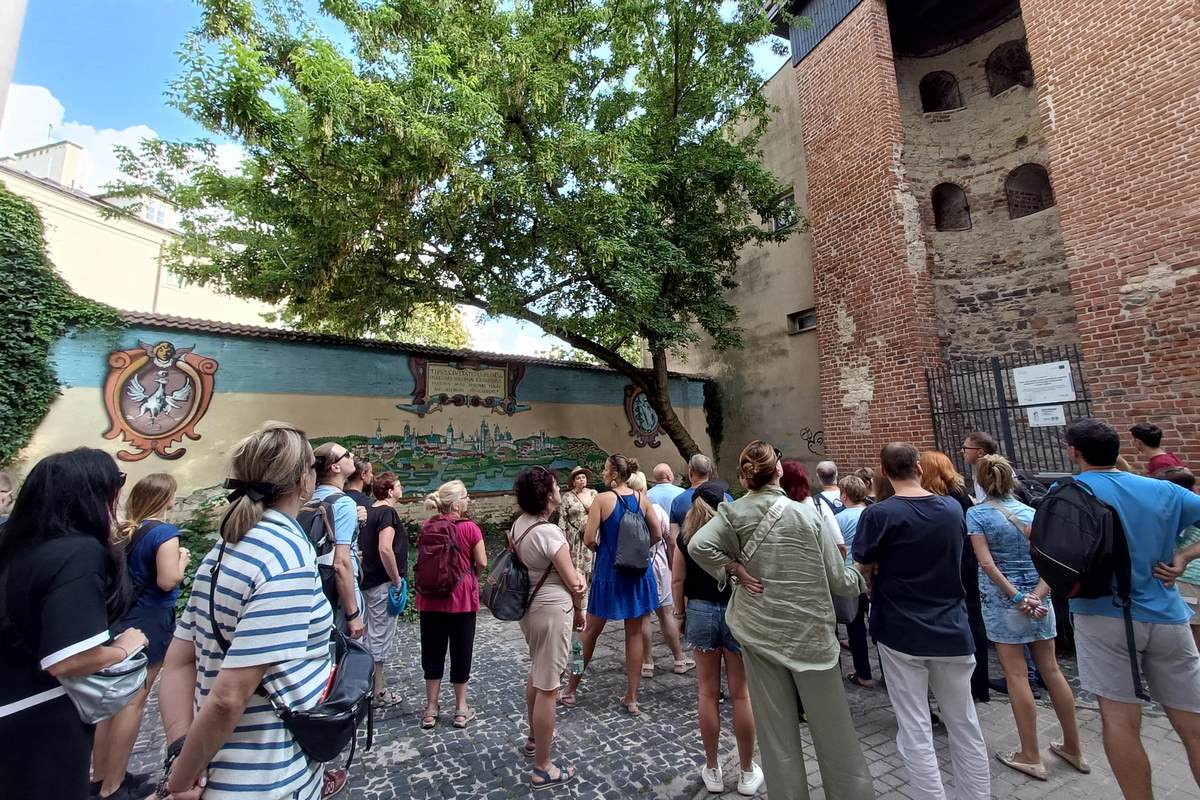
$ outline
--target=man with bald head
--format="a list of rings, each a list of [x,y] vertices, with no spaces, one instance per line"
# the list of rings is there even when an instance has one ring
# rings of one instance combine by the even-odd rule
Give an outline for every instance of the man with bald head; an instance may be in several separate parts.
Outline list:
[[[652,503],[656,504],[669,511],[675,498],[684,491],[682,487],[675,485],[675,476],[671,467],[665,463],[659,463],[653,468],[654,483],[648,491],[648,495]]]

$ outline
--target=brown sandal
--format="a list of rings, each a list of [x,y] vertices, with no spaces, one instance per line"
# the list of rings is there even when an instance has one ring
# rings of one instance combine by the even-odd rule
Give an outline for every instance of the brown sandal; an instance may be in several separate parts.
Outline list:
[[[465,729],[469,723],[476,718],[476,713],[474,709],[468,708],[455,711],[453,723],[453,727],[457,729]]]
[[[432,729],[436,726],[440,712],[440,707],[436,707],[432,709],[427,707],[424,714],[420,720],[420,730],[428,730]]]

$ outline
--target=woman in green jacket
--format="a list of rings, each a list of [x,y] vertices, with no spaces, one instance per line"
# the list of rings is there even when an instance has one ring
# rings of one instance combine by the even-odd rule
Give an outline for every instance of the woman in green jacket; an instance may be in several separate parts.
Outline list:
[[[727,625],[741,643],[768,792],[773,800],[808,800],[809,792],[798,719],[797,692],[806,712],[826,796],[832,800],[867,800],[876,796],[850,714],[841,675],[832,594],[856,597],[865,590],[865,582],[856,569],[847,566],[835,543],[823,530],[816,511],[790,500],[778,484],[782,474],[781,455],[771,444],[755,440],[740,453],[739,477],[748,494],[733,502],[721,504],[714,518],[692,536],[687,548],[693,559],[723,585],[731,574],[735,587],[726,615]]]

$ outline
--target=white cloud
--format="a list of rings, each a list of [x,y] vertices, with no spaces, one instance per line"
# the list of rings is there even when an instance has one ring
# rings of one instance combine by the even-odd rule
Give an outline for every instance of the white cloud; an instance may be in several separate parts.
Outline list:
[[[83,122],[66,120],[66,108],[45,86],[14,84],[10,87],[0,132],[0,157],[63,139],[70,140],[83,148],[77,187],[89,193],[102,193],[104,185],[118,178],[120,173],[114,147],[119,145],[136,149],[143,139],[159,138],[157,132],[147,125],[139,124],[119,130],[108,128],[99,129]],[[235,172],[244,152],[238,144],[221,143],[216,146],[217,163],[224,172]]]

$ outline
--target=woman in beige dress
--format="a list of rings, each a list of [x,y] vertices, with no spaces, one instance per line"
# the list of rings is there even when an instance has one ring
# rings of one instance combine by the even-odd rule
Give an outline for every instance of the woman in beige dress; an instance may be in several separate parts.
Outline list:
[[[584,530],[590,508],[597,495],[596,491],[587,486],[591,473],[586,467],[578,466],[570,474],[567,481],[568,491],[561,495],[562,501],[559,510],[559,525],[567,538],[572,562],[577,572],[582,576],[585,588],[583,598],[585,604],[593,570],[595,552],[584,545]]]
[[[538,466],[522,471],[515,480],[514,489],[522,514],[515,522],[509,536],[516,554],[530,571],[531,595],[528,610],[519,625],[529,647],[530,668],[526,686],[526,696],[530,732],[523,751],[533,762],[529,780],[533,791],[568,783],[575,775],[574,767],[551,763],[551,747],[554,737],[556,700],[569,657],[572,626],[582,627],[584,619],[580,604],[585,584],[572,562],[570,548],[562,530],[547,520],[562,500],[555,476],[543,467]]]

